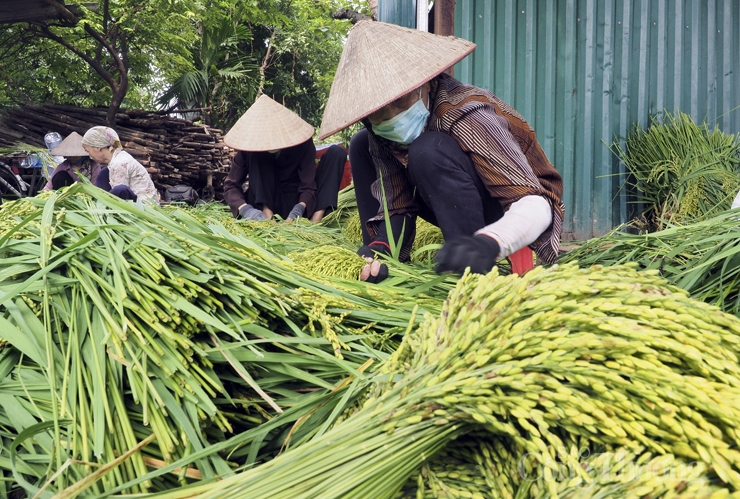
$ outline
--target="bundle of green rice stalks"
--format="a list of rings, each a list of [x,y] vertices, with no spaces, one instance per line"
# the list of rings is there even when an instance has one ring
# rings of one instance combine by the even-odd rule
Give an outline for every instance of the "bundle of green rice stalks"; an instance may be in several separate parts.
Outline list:
[[[298,268],[302,268],[308,275],[313,273],[328,277],[336,277],[344,279],[359,279],[361,269],[366,265],[366,261],[354,251],[337,246],[323,245],[308,249],[289,253],[287,257],[291,258]]]
[[[221,224],[204,224],[182,209],[141,208],[87,184],[77,183],[67,188],[5,204],[0,212],[0,360],[0,498],[22,487],[29,496],[47,497],[91,476],[89,493],[166,490],[191,481],[226,476],[239,467],[271,459],[285,446],[298,445],[325,425],[342,399],[333,396],[352,377],[360,377],[367,363],[385,356],[377,348],[391,352],[415,316],[415,299],[404,290],[383,293],[370,284],[355,282],[341,290],[295,270],[285,257],[271,253],[246,237],[229,233]],[[438,309],[442,300],[427,300]],[[275,224],[290,230],[296,225]],[[300,418],[300,429],[291,427]]]
[[[324,433],[266,463],[218,481],[155,495],[157,499],[337,498],[458,497],[556,498],[561,497],[679,497],[684,489],[693,497],[740,497],[740,364],[740,321],[668,284],[652,272],[636,272],[632,266],[578,268],[574,264],[535,269],[522,276],[464,276],[449,297],[441,314],[405,336],[401,346],[374,375],[361,406]],[[480,445],[455,452],[456,442],[467,435]],[[444,453],[452,457],[449,469],[432,459]],[[619,474],[631,462],[639,475]],[[470,486],[460,482],[463,476],[474,481]]]
[[[675,115],[666,114],[662,121],[657,117],[653,117],[648,128],[644,130],[636,123],[627,135],[624,149],[617,140],[612,144],[611,149],[625,165],[629,175],[627,182],[635,191],[637,202],[645,205],[643,213],[646,231],[660,230],[667,223],[689,223],[713,216],[729,208],[734,197],[740,188],[740,137],[722,132],[716,127],[711,131],[707,123],[697,125],[689,115],[677,111]]]
[[[355,194],[354,184],[352,183],[340,191],[339,190],[337,205],[336,209],[324,217],[320,223],[323,225],[331,227],[338,227],[342,225],[348,217],[351,217],[357,208],[357,204]]]
[[[740,316],[740,224],[738,210],[731,210],[715,217],[691,224],[670,226],[660,231],[639,235],[624,232],[619,228],[601,237],[592,239],[563,255],[559,262],[578,262],[583,265],[597,264],[607,266],[634,263],[645,269],[656,270],[671,283],[689,292],[693,297],[718,306],[724,311]]]
[[[347,241],[357,247],[362,247],[363,241],[360,218],[357,210],[355,210],[345,218],[342,225],[342,233]]]
[[[316,245],[321,245],[331,242],[335,244],[345,244],[340,229],[311,222],[305,218],[288,221],[273,219],[261,221],[250,221],[234,218],[228,207],[219,203],[208,203],[190,208],[185,208],[194,218],[212,227],[224,227],[232,235],[244,237],[273,253],[282,255]],[[172,209],[178,210],[182,207],[166,207],[165,210]]]
[[[412,262],[424,264],[431,264],[434,260],[435,255],[444,242],[444,238],[440,229],[418,216],[416,223],[416,235],[412,246],[411,259]]]

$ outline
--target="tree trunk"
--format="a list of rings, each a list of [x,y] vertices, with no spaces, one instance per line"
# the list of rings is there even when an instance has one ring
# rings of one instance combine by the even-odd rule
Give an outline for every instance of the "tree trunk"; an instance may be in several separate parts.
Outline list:
[[[118,88],[114,92],[106,117],[106,125],[112,128],[115,128],[116,122],[116,115],[119,110],[127,91],[127,82],[128,78],[125,75],[126,85],[118,85]]]
[[[99,60],[102,51],[98,50],[95,57],[73,45],[69,40],[52,32],[47,24],[40,24],[37,28],[33,29],[37,34],[62,45],[82,59],[106,81],[112,90],[112,98],[106,118],[107,125],[114,128],[116,121],[116,115],[128,90],[128,72],[129,68],[127,40],[124,33],[119,33],[115,24],[108,31],[101,33],[92,28],[90,24],[85,24],[84,29],[86,33],[105,49],[113,60],[113,66],[118,74],[116,79],[113,72]],[[65,7],[56,0],[44,0],[49,4],[59,9]],[[106,17],[109,15],[106,0],[105,11]],[[110,20],[106,18],[103,23],[107,26]]]
[[[116,124],[116,115],[127,93],[129,80],[128,77],[129,64],[128,55],[128,47],[125,33],[119,33],[119,39],[120,51],[121,57],[117,57],[111,52],[115,59],[118,66],[119,74],[118,84],[114,87],[112,85],[113,94],[106,118],[106,121],[109,127],[114,128]]]
[[[371,12],[373,20],[378,20],[378,0],[366,0],[369,5]]]
[[[266,78],[266,70],[269,65],[272,51],[272,41],[275,33],[273,31],[270,36],[265,56],[259,69],[260,77],[260,81],[255,100],[260,97],[263,92]]]

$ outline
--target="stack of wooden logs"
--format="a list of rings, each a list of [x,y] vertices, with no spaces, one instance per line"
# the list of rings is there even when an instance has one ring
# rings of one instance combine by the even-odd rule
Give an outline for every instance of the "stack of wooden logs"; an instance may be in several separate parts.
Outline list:
[[[203,125],[197,125],[191,121],[151,112],[130,110],[119,112],[116,116],[116,129],[124,148],[148,170],[156,186],[162,194],[169,187],[177,185],[188,185],[200,192],[211,182],[216,198],[221,199],[223,181],[228,172],[233,151],[223,143],[221,130]],[[82,135],[90,128],[97,125],[105,125],[106,109],[92,109],[63,105],[48,104],[43,106],[29,105],[4,111],[0,116],[0,146],[11,147],[21,143],[45,148],[44,137],[47,132],[58,132],[63,138],[73,131]]]

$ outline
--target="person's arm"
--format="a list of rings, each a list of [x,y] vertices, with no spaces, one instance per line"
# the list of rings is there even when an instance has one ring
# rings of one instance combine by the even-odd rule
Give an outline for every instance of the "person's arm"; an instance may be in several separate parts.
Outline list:
[[[478,174],[492,197],[498,200],[506,212],[513,203],[527,196],[540,196],[550,205],[550,223],[538,236],[532,247],[543,261],[554,262],[557,258],[564,211],[564,207],[560,197],[562,193],[562,181],[559,174],[549,162],[536,141],[535,133],[521,117],[512,117],[512,126],[503,115],[498,114],[491,104],[472,102],[446,114],[442,120],[443,126],[460,144],[462,149],[470,154]]]
[[[552,208],[548,201],[540,196],[526,196],[513,203],[501,219],[479,230],[472,236],[462,236],[446,242],[436,256],[438,272],[449,272],[462,273],[468,266],[473,273],[486,273],[491,270],[497,261],[536,241],[552,222]]]
[[[247,204],[242,186],[246,179],[248,172],[248,168],[246,164],[246,154],[240,151],[236,153],[232,160],[230,170],[228,175],[224,182],[224,201],[230,206],[233,216],[237,217],[242,206]]]
[[[475,235],[482,235],[495,239],[500,247],[496,260],[506,257],[522,248],[526,247],[536,241],[540,236],[552,223],[552,208],[549,202],[542,196],[526,196],[512,204],[501,219],[477,231]]]
[[[66,160],[56,166],[52,174],[45,185],[42,190],[53,190],[53,179],[55,175],[62,172],[69,171],[70,167],[69,165],[69,161],[65,159]]]
[[[127,163],[113,160],[108,164],[109,176],[109,181],[112,188],[118,185],[123,185],[130,188],[129,177],[129,168]]]

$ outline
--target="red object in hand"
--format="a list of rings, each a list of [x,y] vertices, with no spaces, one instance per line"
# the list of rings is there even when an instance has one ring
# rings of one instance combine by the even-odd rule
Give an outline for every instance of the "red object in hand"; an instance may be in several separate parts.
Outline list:
[[[511,266],[512,273],[515,273],[521,275],[534,268],[533,256],[532,251],[528,246],[524,247],[508,256]]]

